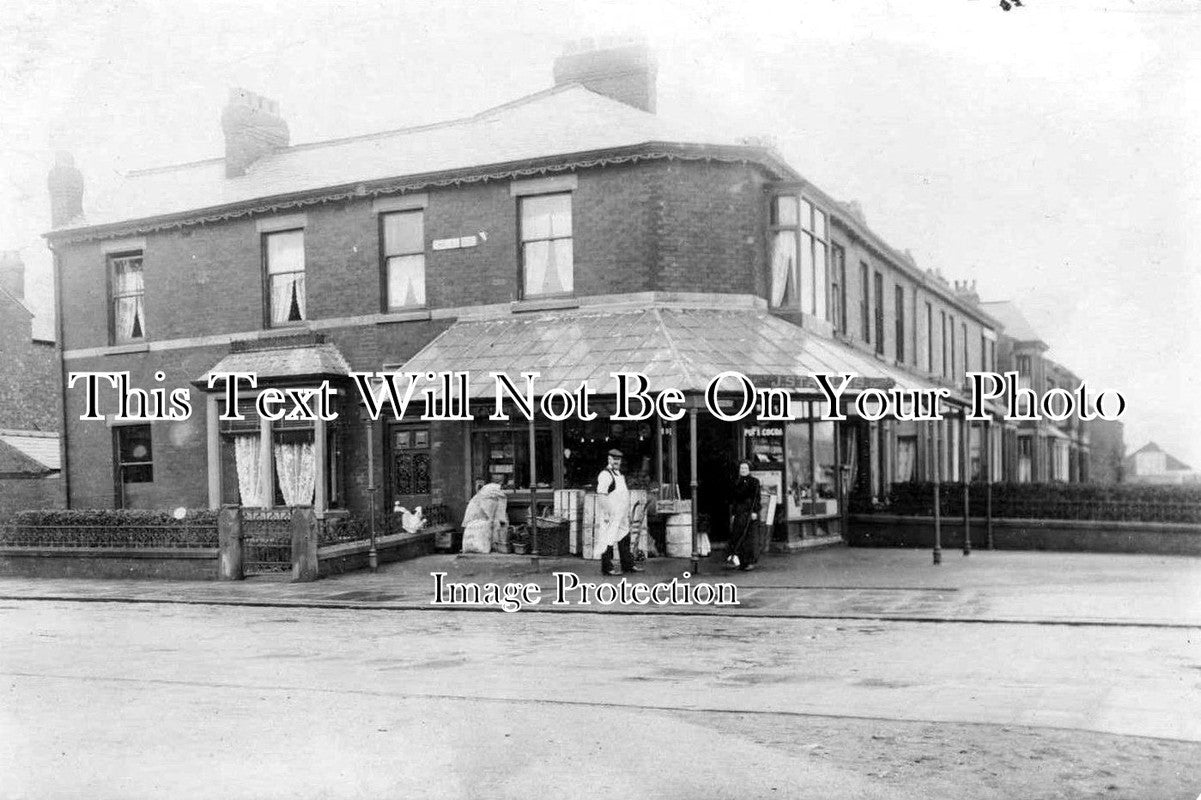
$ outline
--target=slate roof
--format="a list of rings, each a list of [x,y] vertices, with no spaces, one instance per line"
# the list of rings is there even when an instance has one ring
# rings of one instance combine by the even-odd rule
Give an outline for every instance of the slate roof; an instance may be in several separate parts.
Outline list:
[[[258,199],[368,182],[639,145],[652,142],[736,146],[738,142],[731,134],[671,121],[588,90],[579,84],[567,84],[455,121],[284,148],[255,160],[244,176],[226,178],[223,158],[128,173],[113,190],[89,205],[84,220],[69,224],[67,228],[95,226],[227,206]]]
[[[317,344],[297,347],[264,348],[251,351],[231,353],[223,358],[212,368],[196,381],[202,387],[207,386],[209,375],[215,372],[248,372],[256,374],[260,381],[319,376],[348,376],[351,368],[342,353],[332,344]]]
[[[540,372],[535,388],[538,396],[558,386],[573,392],[581,381],[587,381],[590,391],[598,395],[615,394],[617,385],[610,372],[641,372],[647,376],[651,392],[672,388],[699,393],[722,371],[738,371],[748,375],[794,376],[807,379],[811,373],[850,372],[860,376],[849,388],[901,386],[905,388],[929,388],[911,376],[847,345],[814,334],[762,310],[727,310],[652,307],[635,309],[546,312],[498,320],[459,321],[430,342],[400,369],[405,372],[469,371],[472,375],[471,391],[473,399],[493,398],[492,372],[505,373],[522,388],[521,371]]]
[[[60,470],[59,434],[37,431],[11,430],[0,430],[0,473],[42,474]]]
[[[1046,341],[1033,328],[1023,315],[1013,301],[993,301],[980,303],[985,312],[1003,324],[1003,333],[1010,338],[1019,342],[1037,342],[1047,345]]]

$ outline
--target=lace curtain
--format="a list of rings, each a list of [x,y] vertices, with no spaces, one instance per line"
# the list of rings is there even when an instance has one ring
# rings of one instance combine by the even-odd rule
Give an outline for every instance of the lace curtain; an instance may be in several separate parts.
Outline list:
[[[313,505],[316,474],[315,451],[313,443],[309,442],[279,442],[274,445],[274,454],[276,474],[285,505],[290,506],[306,506]]]
[[[913,480],[916,455],[916,438],[912,437],[897,438],[897,456],[895,482],[908,482]]]
[[[248,507],[262,507],[266,505],[266,500],[262,478],[260,441],[258,435],[239,435],[234,438],[236,468],[241,501],[241,505]]]
[[[788,231],[781,231],[776,234],[773,246],[772,263],[771,306],[775,307],[783,304],[786,298],[790,281],[794,272],[797,244],[796,233]]]
[[[139,264],[136,269],[131,266],[117,269],[115,276],[114,294],[116,298],[114,313],[115,330],[118,341],[127,341],[144,336],[143,297],[143,275]]]
[[[306,318],[305,304],[305,275],[303,272],[271,275],[271,306],[273,323],[281,323],[296,320],[302,320]]]

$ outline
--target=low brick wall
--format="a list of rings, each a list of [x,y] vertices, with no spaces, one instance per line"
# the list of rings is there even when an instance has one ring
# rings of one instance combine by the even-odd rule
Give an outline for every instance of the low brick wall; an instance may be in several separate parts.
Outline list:
[[[48,578],[121,578],[187,580],[217,580],[218,552],[216,548],[177,549],[157,548],[70,548],[0,547],[0,576]]]
[[[995,549],[1184,555],[1201,556],[1201,525],[1158,523],[1056,520],[993,519],[994,545]],[[933,518],[876,514],[852,516],[846,539],[851,546],[912,547],[929,548],[933,546]],[[941,520],[941,546],[950,549],[962,548],[964,536],[963,519],[959,517]],[[972,548],[983,549],[986,545],[986,519],[973,517],[970,522]]]
[[[369,541],[357,541],[319,547],[317,552],[319,576],[324,577],[369,568],[368,554],[370,546]],[[411,559],[434,552],[435,532],[422,531],[414,534],[404,533],[378,537],[376,545],[377,556],[379,564]]]

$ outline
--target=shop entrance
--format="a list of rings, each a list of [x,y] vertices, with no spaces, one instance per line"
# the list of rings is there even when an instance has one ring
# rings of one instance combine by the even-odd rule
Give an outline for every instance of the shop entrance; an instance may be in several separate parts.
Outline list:
[[[737,424],[720,420],[706,414],[698,415],[697,446],[698,513],[708,519],[708,534],[711,541],[726,541],[729,537],[729,499],[737,469],[738,455]],[[690,467],[691,463],[689,423],[686,418],[677,424],[676,432],[679,445],[678,459],[680,475],[680,487],[685,497],[689,496],[691,481]]]

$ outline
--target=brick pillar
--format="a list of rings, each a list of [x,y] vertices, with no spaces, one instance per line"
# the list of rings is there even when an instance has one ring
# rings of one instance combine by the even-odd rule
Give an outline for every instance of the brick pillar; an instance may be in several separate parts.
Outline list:
[[[244,579],[242,541],[242,518],[240,506],[226,505],[218,512],[218,531],[219,551],[218,580],[240,580]]]
[[[312,508],[294,508],[291,519],[292,541],[292,564],[293,582],[308,582],[317,580],[319,575],[317,551],[318,541],[318,520]]]

